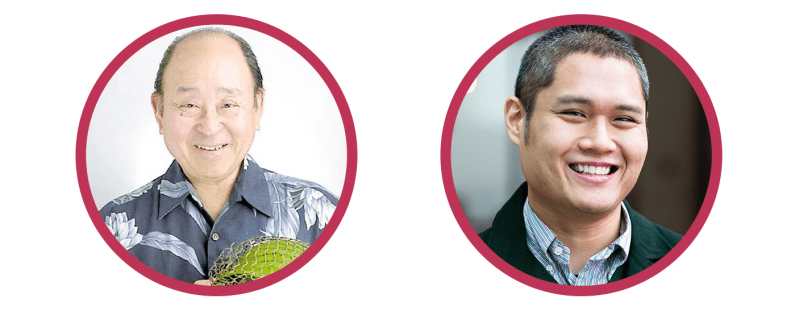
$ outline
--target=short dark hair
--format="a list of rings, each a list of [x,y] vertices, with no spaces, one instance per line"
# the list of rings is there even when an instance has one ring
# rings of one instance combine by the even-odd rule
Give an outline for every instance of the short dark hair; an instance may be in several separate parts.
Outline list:
[[[645,108],[648,109],[649,81],[646,69],[639,55],[623,37],[612,29],[600,26],[588,25],[569,25],[555,28],[535,41],[524,54],[516,81],[515,94],[522,104],[526,114],[525,127],[525,142],[529,141],[529,123],[535,104],[536,98],[540,90],[549,86],[553,83],[556,68],[560,61],[574,53],[589,53],[603,58],[612,57],[628,61],[637,69],[642,87],[642,91],[645,101]]]
[[[165,52],[161,60],[154,85],[154,94],[163,95],[162,85],[164,72],[167,66],[177,45],[185,39],[198,34],[216,33],[225,35],[237,41],[244,55],[253,78],[255,93],[263,89],[263,77],[255,55],[250,46],[245,40],[232,32],[227,30],[215,27],[206,27],[193,30],[174,39]],[[159,113],[162,113],[162,107],[159,107]],[[257,106],[257,100],[253,103]]]

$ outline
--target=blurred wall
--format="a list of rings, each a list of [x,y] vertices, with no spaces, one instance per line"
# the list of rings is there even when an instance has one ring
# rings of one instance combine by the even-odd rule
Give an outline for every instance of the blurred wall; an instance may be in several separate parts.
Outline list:
[[[514,93],[515,81],[521,58],[527,47],[541,34],[535,34],[517,42],[495,57],[483,70],[477,78],[474,90],[465,96],[458,113],[453,131],[451,159],[453,179],[460,204],[473,227],[479,232],[489,228],[496,213],[524,180],[521,170],[518,149],[509,139],[504,124],[504,101]]]
[[[648,123],[650,138],[647,158],[636,186],[627,198],[633,208],[649,219],[681,234],[687,231],[699,210],[706,191],[710,165],[710,148],[708,128],[701,105],[686,78],[664,55],[642,40],[623,34],[636,47],[648,70],[651,85]],[[503,112],[505,99],[514,94],[515,81],[523,53],[543,33],[536,33],[517,42],[498,55],[477,77],[475,89],[464,97],[454,127],[452,145],[452,168],[455,187],[465,214],[476,231],[481,232],[489,228],[496,213],[524,180],[521,170],[518,149],[509,139],[505,129]]]
[[[690,83],[678,68],[666,56],[644,41],[636,38],[633,43],[647,66],[650,80],[650,93],[648,127],[649,131],[649,149],[640,177],[628,199],[634,209],[649,219],[680,234],[687,232],[702,205],[708,185],[711,160],[711,149],[708,124],[699,100]]]

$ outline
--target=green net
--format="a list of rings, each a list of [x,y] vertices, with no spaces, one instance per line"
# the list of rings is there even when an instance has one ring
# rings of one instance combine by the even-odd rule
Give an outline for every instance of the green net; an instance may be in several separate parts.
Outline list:
[[[224,250],[214,262],[210,275],[213,285],[230,285],[239,284],[255,280],[270,274],[284,267],[301,255],[309,246],[309,244],[293,239],[280,237],[263,236],[233,244]]]

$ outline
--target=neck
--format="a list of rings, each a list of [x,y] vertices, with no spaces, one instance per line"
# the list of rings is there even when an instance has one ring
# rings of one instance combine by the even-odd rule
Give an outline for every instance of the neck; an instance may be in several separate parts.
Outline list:
[[[576,274],[584,267],[589,258],[610,245],[618,238],[621,224],[621,203],[615,208],[606,213],[592,214],[558,206],[552,207],[536,202],[533,197],[528,197],[528,203],[535,214],[557,237],[561,242],[569,248],[570,254],[570,270]]]
[[[239,173],[235,173],[220,179],[209,180],[200,178],[192,178],[191,176],[187,176],[198,196],[204,208],[209,214],[214,221],[219,217],[223,208],[230,198],[233,189]]]

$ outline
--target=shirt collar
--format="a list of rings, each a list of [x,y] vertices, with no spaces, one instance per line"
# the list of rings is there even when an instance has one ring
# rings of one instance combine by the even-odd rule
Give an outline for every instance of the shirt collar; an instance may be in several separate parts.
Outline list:
[[[231,195],[230,202],[235,202],[243,200],[257,210],[271,217],[272,211],[269,202],[269,190],[263,171],[253,159],[248,154],[243,161]],[[177,161],[174,160],[166,172],[162,177],[158,189],[160,193],[159,200],[158,215],[160,219],[182,203],[189,195],[200,207],[202,205],[194,189]]]
[[[625,259],[629,255],[631,240],[631,230],[632,224],[628,210],[628,208],[624,201],[622,203],[622,213],[624,217],[620,229],[620,235],[618,239],[614,241],[614,245],[619,245],[623,250]]]
[[[557,237],[552,230],[542,222],[532,210],[529,204],[528,198],[526,197],[523,212],[525,225],[527,233],[528,246],[530,246],[531,250],[539,261],[545,264],[541,257],[545,254]],[[626,258],[629,254],[631,239],[631,222],[627,206],[622,202],[622,209],[621,211],[623,216],[619,231],[620,235],[609,247],[611,248],[620,247],[624,253],[623,257]]]
[[[527,235],[528,245],[532,245],[532,250],[536,257],[543,256],[546,252],[546,251],[555,240],[556,236],[552,230],[542,222],[532,210],[529,204],[528,197],[525,200],[523,211]],[[542,257],[537,259],[542,260]]]
[[[270,203],[269,194],[270,190],[267,183],[264,171],[252,158],[250,155],[247,155],[243,161],[242,167],[231,196],[237,200],[242,198],[254,208],[263,213],[271,217],[272,216],[272,208]]]

